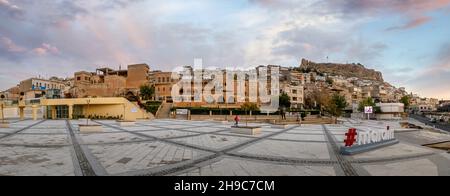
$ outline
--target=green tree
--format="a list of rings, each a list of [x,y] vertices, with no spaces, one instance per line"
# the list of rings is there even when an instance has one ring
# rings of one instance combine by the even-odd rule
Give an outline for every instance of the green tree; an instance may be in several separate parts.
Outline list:
[[[329,85],[333,85],[334,83],[333,79],[329,77],[327,77],[326,81]]]
[[[283,93],[282,93],[279,98],[279,102],[280,108],[290,108],[291,106],[291,100],[290,102],[291,98],[287,95],[289,94]]]
[[[408,96],[403,96],[400,101],[400,102],[404,104],[405,109],[408,109],[410,105],[411,98]]]
[[[146,85],[142,85],[140,88],[140,92],[142,99],[147,100],[148,100],[152,97],[153,97],[155,93],[155,89],[154,86]]]
[[[241,106],[241,108],[242,110],[247,111],[259,111],[259,108],[257,104],[256,103],[252,103],[249,102],[245,103]]]
[[[365,107],[371,106],[374,107],[375,112],[377,113],[377,109],[374,99],[370,97],[369,97],[365,99],[360,102],[358,107],[358,111],[363,112],[364,112]]]
[[[327,110],[331,115],[340,117],[341,116],[343,111],[348,105],[347,101],[346,101],[345,97],[338,94],[334,94],[328,105],[326,106]]]

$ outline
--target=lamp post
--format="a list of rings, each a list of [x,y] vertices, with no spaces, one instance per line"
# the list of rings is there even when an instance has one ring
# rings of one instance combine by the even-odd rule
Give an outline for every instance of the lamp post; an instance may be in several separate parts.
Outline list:
[[[89,114],[90,104],[90,99],[88,99],[87,102],[87,109],[86,113]],[[89,118],[88,116],[86,125],[88,126],[89,124]]]
[[[0,104],[2,116],[2,124],[5,124],[4,109],[4,102],[3,101],[5,97],[4,95],[1,95],[1,103]]]
[[[223,95],[223,101],[224,99],[226,109],[229,111],[228,102],[228,93],[233,91],[226,90],[226,89],[221,92],[225,93]],[[224,120],[228,121],[228,115],[230,114],[225,115],[226,119]]]
[[[127,105],[123,104],[123,109],[124,107],[123,113],[124,111],[123,115],[123,119],[125,122],[126,117],[125,119],[126,111],[126,106]]]

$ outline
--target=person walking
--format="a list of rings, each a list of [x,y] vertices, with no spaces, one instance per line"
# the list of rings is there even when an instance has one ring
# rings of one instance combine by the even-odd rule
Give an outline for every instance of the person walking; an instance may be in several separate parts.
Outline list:
[[[236,115],[235,120],[234,118],[235,122],[235,126],[238,127],[239,125],[239,123],[241,119],[239,115]]]

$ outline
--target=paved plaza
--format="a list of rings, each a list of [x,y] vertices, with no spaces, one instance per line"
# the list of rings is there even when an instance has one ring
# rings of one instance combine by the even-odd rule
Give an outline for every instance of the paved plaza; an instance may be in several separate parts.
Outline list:
[[[54,175],[61,176],[95,175],[196,176],[328,176],[358,175],[362,176],[373,175],[417,175],[421,176],[450,175],[450,156],[447,152],[420,146],[427,143],[450,141],[450,136],[426,131],[406,131],[397,133],[400,144],[373,151],[352,156],[343,156],[338,153],[343,144],[344,136],[349,127],[361,129],[384,129],[389,125],[394,129],[399,127],[399,122],[355,121],[350,120],[338,125],[313,125],[291,126],[286,129],[276,129],[267,124],[257,124],[262,127],[262,134],[255,136],[236,135],[230,132],[230,125],[212,121],[192,121],[170,120],[138,121],[135,126],[121,127],[114,121],[96,121],[92,122],[103,126],[104,132],[93,134],[79,134],[78,125],[86,122],[75,120],[45,120],[39,121],[26,120],[11,122],[11,128],[0,128],[0,175],[24,176],[33,175]]]

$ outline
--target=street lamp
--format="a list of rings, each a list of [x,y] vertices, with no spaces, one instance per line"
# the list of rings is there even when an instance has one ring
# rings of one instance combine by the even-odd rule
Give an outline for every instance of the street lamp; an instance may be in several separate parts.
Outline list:
[[[125,119],[126,111],[126,104],[123,104],[123,109],[124,107],[123,113],[124,111],[123,115],[123,119],[125,122],[126,117]]]
[[[89,98],[87,101],[87,109],[86,113],[89,114],[90,104],[90,103],[91,102]],[[89,124],[89,118],[88,116],[86,125],[88,126]]]
[[[3,100],[5,99],[5,95],[1,95],[1,104],[0,104],[2,116],[2,124],[5,124],[4,108],[4,104]]]

